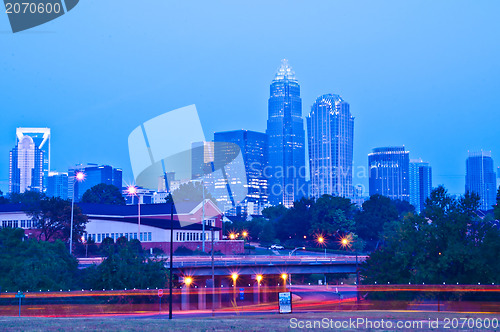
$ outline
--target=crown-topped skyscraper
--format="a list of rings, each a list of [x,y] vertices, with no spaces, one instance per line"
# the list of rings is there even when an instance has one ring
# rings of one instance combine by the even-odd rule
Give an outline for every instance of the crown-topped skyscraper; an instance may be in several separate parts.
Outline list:
[[[308,194],[305,185],[305,134],[302,113],[302,101],[300,95],[300,88],[294,72],[285,58],[281,64],[270,86],[270,97],[268,101],[268,119],[266,132],[268,136],[268,169],[265,173],[269,181],[268,193],[271,204],[282,204],[288,207],[292,206],[294,201]]]

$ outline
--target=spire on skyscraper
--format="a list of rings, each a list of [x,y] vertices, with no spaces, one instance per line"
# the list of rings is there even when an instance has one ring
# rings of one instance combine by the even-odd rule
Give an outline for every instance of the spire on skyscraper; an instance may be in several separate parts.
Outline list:
[[[289,64],[287,59],[282,59],[281,61],[281,65],[278,69],[276,73],[275,77],[273,81],[275,82],[276,81],[285,80],[297,82],[297,80],[295,76],[295,73],[292,68]]]

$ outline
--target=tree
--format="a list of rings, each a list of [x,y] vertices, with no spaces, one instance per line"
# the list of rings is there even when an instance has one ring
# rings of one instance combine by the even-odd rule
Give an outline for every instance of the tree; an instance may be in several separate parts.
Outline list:
[[[33,239],[28,240],[24,239],[24,230],[19,228],[15,229],[9,228],[4,228],[0,230],[0,285],[3,290],[15,291],[22,290],[37,291],[41,289],[44,290],[74,289],[77,285],[78,275],[78,263],[76,259],[70,255],[63,242],[59,241],[53,242],[37,241]]]
[[[142,289],[154,287],[163,288],[167,282],[167,270],[164,266],[164,261],[157,258],[151,259],[146,256],[138,240],[127,241],[126,237],[118,238],[115,245],[108,244],[106,251],[107,258],[98,266],[89,268],[87,282],[89,287],[97,289],[126,289],[137,288]]]
[[[28,206],[25,211],[32,219],[35,223],[36,227],[41,231],[39,238],[48,241],[54,239],[60,239],[64,241],[68,240],[70,235],[71,215],[71,202],[57,197],[47,198],[45,197],[39,201],[38,206],[34,205]],[[79,242],[85,230],[85,225],[88,221],[87,217],[83,215],[79,207],[75,204],[74,208],[73,225],[73,242]]]
[[[125,205],[126,203],[124,198],[119,188],[113,185],[101,183],[101,184],[96,185],[86,191],[81,198],[81,202],[86,203],[108,204],[111,205]]]
[[[4,197],[3,193],[0,189],[0,204],[7,204],[9,203],[9,199],[5,197]]]
[[[386,223],[397,220],[399,215],[397,208],[389,198],[378,194],[375,194],[362,204],[362,209],[355,217],[356,231],[359,236],[366,241],[378,241]]]
[[[311,223],[310,234],[320,234],[332,236],[335,235],[349,233],[354,231],[354,220],[353,220],[355,208],[349,199],[341,197],[328,195],[323,195],[317,200],[312,209],[312,219]]]
[[[432,191],[425,208],[421,215],[408,214],[400,222],[392,222],[386,225],[386,240],[382,248],[372,253],[363,266],[363,273],[367,282],[392,283],[426,283],[430,284],[453,283],[470,284],[499,282],[500,266],[497,255],[500,250],[500,231],[488,218],[480,219],[476,212],[479,206],[479,196],[473,193],[468,193],[457,199],[447,193],[446,189],[441,186]]]
[[[277,218],[277,222],[275,224],[275,232],[279,239],[284,241],[290,239],[303,240],[303,237],[309,235],[309,231],[311,226],[312,214],[314,203],[314,199],[302,198],[299,200],[294,202],[293,206],[285,211],[283,218]]]
[[[496,205],[494,207],[494,216],[496,220],[500,220],[500,186],[497,192],[496,201]]]
[[[173,191],[172,195],[174,203],[185,202],[190,202],[201,203],[203,200],[203,190],[204,192],[205,199],[209,199],[216,204],[217,204],[216,200],[212,196],[210,192],[204,187],[203,187],[201,182],[191,182],[193,181],[183,184],[181,184],[179,188]]]

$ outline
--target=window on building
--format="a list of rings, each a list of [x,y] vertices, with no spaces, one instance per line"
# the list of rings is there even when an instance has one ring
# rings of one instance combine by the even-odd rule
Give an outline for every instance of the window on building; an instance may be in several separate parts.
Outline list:
[[[152,241],[152,233],[150,232],[148,232],[148,241]]]
[[[101,234],[97,234],[97,242],[100,243],[101,241]]]
[[[179,232],[176,232],[176,240],[178,243],[179,239]]]
[[[21,220],[21,228],[25,228],[26,226],[26,220]]]

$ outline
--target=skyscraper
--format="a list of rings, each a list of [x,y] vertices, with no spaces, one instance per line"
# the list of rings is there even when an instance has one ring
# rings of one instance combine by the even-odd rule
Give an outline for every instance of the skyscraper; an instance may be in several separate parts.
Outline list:
[[[423,162],[421,158],[416,160],[410,160],[409,168],[410,190],[410,204],[412,204],[417,212],[421,212],[425,205],[425,201],[429,196],[432,189],[432,171],[431,167],[428,162]]]
[[[482,151],[478,152],[469,152],[469,156],[466,161],[466,191],[477,193],[480,197],[480,210],[488,210],[492,209],[492,206],[496,204],[496,179],[493,164],[493,160],[491,157],[491,151]]]
[[[224,142],[236,144],[240,148],[243,158],[247,181],[246,186],[248,190],[247,196],[244,201],[239,205],[243,207],[241,213],[246,214],[260,214],[262,210],[265,206],[268,200],[267,189],[268,181],[264,174],[267,163],[267,135],[259,132],[244,130],[235,130],[237,131],[218,132],[214,134],[214,138],[216,154],[223,153],[224,144],[217,144]]]
[[[47,189],[46,194],[50,197],[59,197],[63,199],[68,199],[68,173],[50,172],[49,173],[47,184]]]
[[[340,96],[333,94],[327,94],[317,98],[315,102],[311,107],[311,111],[307,118],[307,124],[310,172],[311,184],[311,195],[314,197],[319,197],[324,194],[353,198],[352,176],[353,154],[353,141],[354,119],[350,112],[348,103],[343,100]]]
[[[122,188],[122,170],[108,165],[87,164],[86,166],[78,166],[70,168],[68,172],[68,197],[72,197],[74,189],[75,191],[74,196],[76,201],[79,201],[85,192],[86,191],[94,186],[102,183],[104,184],[113,185],[120,189]],[[80,171],[84,173],[85,176],[82,182],[75,181],[75,174]]]
[[[373,149],[372,153],[368,155],[369,163],[369,191],[370,195],[379,194],[394,199],[409,201],[409,152],[403,147],[381,147]]]
[[[26,135],[19,138],[16,146],[10,151],[9,176],[9,193],[23,193],[26,191],[43,191],[43,167],[44,153],[35,143],[32,137]]]
[[[47,188],[48,175],[50,171],[50,167],[51,145],[51,132],[49,128],[28,128],[22,127],[16,129],[16,137],[18,142],[25,136],[30,136],[33,140],[36,147],[43,152],[43,158],[42,165],[43,177],[42,181],[43,191]]]
[[[308,194],[305,185],[305,140],[304,125],[302,115],[302,101],[300,95],[300,87],[294,73],[287,60],[283,60],[270,86],[270,97],[268,101],[268,117],[266,133],[268,137],[268,156],[269,170],[268,174],[269,186],[269,199],[272,204],[282,204],[288,207],[292,206],[294,201]]]

